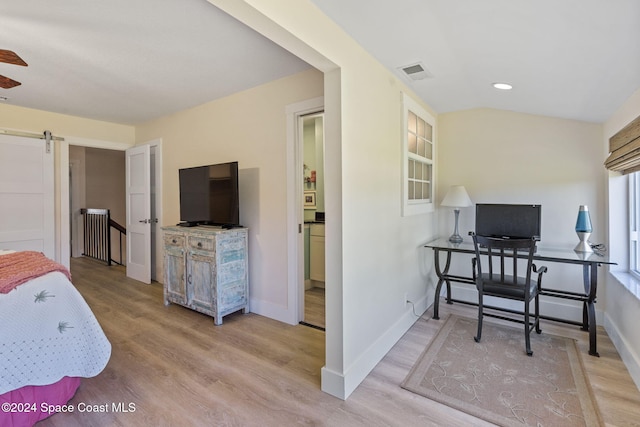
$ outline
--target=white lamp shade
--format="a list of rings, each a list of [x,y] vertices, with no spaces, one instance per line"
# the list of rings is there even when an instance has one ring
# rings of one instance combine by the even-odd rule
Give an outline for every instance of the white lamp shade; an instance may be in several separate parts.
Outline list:
[[[444,198],[441,203],[442,206],[455,207],[467,207],[472,205],[472,202],[464,186],[460,185],[454,185],[456,186],[451,186],[448,192]]]

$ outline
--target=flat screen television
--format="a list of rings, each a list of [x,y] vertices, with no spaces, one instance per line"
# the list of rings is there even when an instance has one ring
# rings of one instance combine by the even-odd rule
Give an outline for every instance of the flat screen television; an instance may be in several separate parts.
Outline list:
[[[238,162],[224,163],[180,169],[179,174],[180,200],[180,226],[213,225],[222,226],[226,228],[239,227],[239,200],[238,177]]]
[[[507,204],[476,204],[475,234],[479,235],[506,238],[530,238],[534,237],[539,241],[541,237],[541,205]]]

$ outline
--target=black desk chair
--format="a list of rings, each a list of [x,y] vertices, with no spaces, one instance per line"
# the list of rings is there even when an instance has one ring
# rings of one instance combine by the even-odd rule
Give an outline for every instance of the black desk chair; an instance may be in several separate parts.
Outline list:
[[[537,334],[541,333],[539,322],[539,297],[542,275],[547,269],[543,267],[537,268],[533,263],[533,256],[535,252],[536,239],[504,239],[473,235],[475,256],[472,260],[473,276],[479,294],[478,315],[478,331],[474,341],[480,342],[482,331],[483,316],[488,316],[523,323],[525,330],[526,352],[530,357],[533,353],[530,345],[530,332],[535,328]],[[520,301],[524,301],[524,320],[484,313],[484,299],[486,295]],[[518,275],[518,256],[526,258],[526,273],[523,277]],[[530,304],[531,300],[535,300],[533,322],[530,318]],[[523,314],[514,310],[500,309],[507,312]],[[532,279],[532,273],[536,273],[537,277]],[[483,267],[483,263],[487,267],[487,271]]]

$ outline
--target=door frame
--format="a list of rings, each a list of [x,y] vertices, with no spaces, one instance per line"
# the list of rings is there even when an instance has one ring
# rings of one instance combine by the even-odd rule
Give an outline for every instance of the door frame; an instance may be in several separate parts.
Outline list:
[[[301,117],[307,115],[324,111],[324,97],[319,97],[296,103],[286,106],[287,127],[287,218],[287,246],[288,250],[287,263],[287,268],[289,320],[289,324],[297,324],[304,319],[304,222],[303,199],[303,147],[302,130],[299,125]]]
[[[152,269],[151,274],[151,279],[157,281],[163,282],[164,263],[163,265],[164,258],[163,253],[164,247],[162,233],[160,228],[163,223],[162,206],[162,149],[162,139],[158,138],[146,143],[150,145],[151,157],[151,168],[150,172],[151,178],[151,190],[152,200],[156,201],[152,205],[152,217],[156,221],[152,227],[152,245],[151,252],[152,258],[151,265]]]
[[[134,144],[65,136],[63,141],[56,141],[59,155],[56,159],[56,181],[57,201],[56,224],[56,258],[61,264],[70,267],[70,212],[69,205],[70,201],[69,186],[69,145],[123,151],[136,146]],[[156,195],[155,202],[156,215],[158,219],[157,228],[162,224],[162,140],[159,138],[145,143],[156,147],[155,154],[154,180]],[[152,254],[156,260],[156,276],[158,271],[162,271],[162,258],[161,243],[161,239],[157,239],[155,250],[151,248]]]

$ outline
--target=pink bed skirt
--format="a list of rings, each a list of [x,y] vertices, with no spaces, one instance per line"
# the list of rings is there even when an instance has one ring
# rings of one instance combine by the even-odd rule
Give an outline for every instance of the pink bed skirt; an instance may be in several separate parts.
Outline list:
[[[26,386],[0,395],[0,426],[5,427],[18,427],[31,426],[53,414],[46,412],[49,405],[64,405],[73,397],[80,384],[81,379],[77,377],[65,377],[54,384],[43,386]]]

